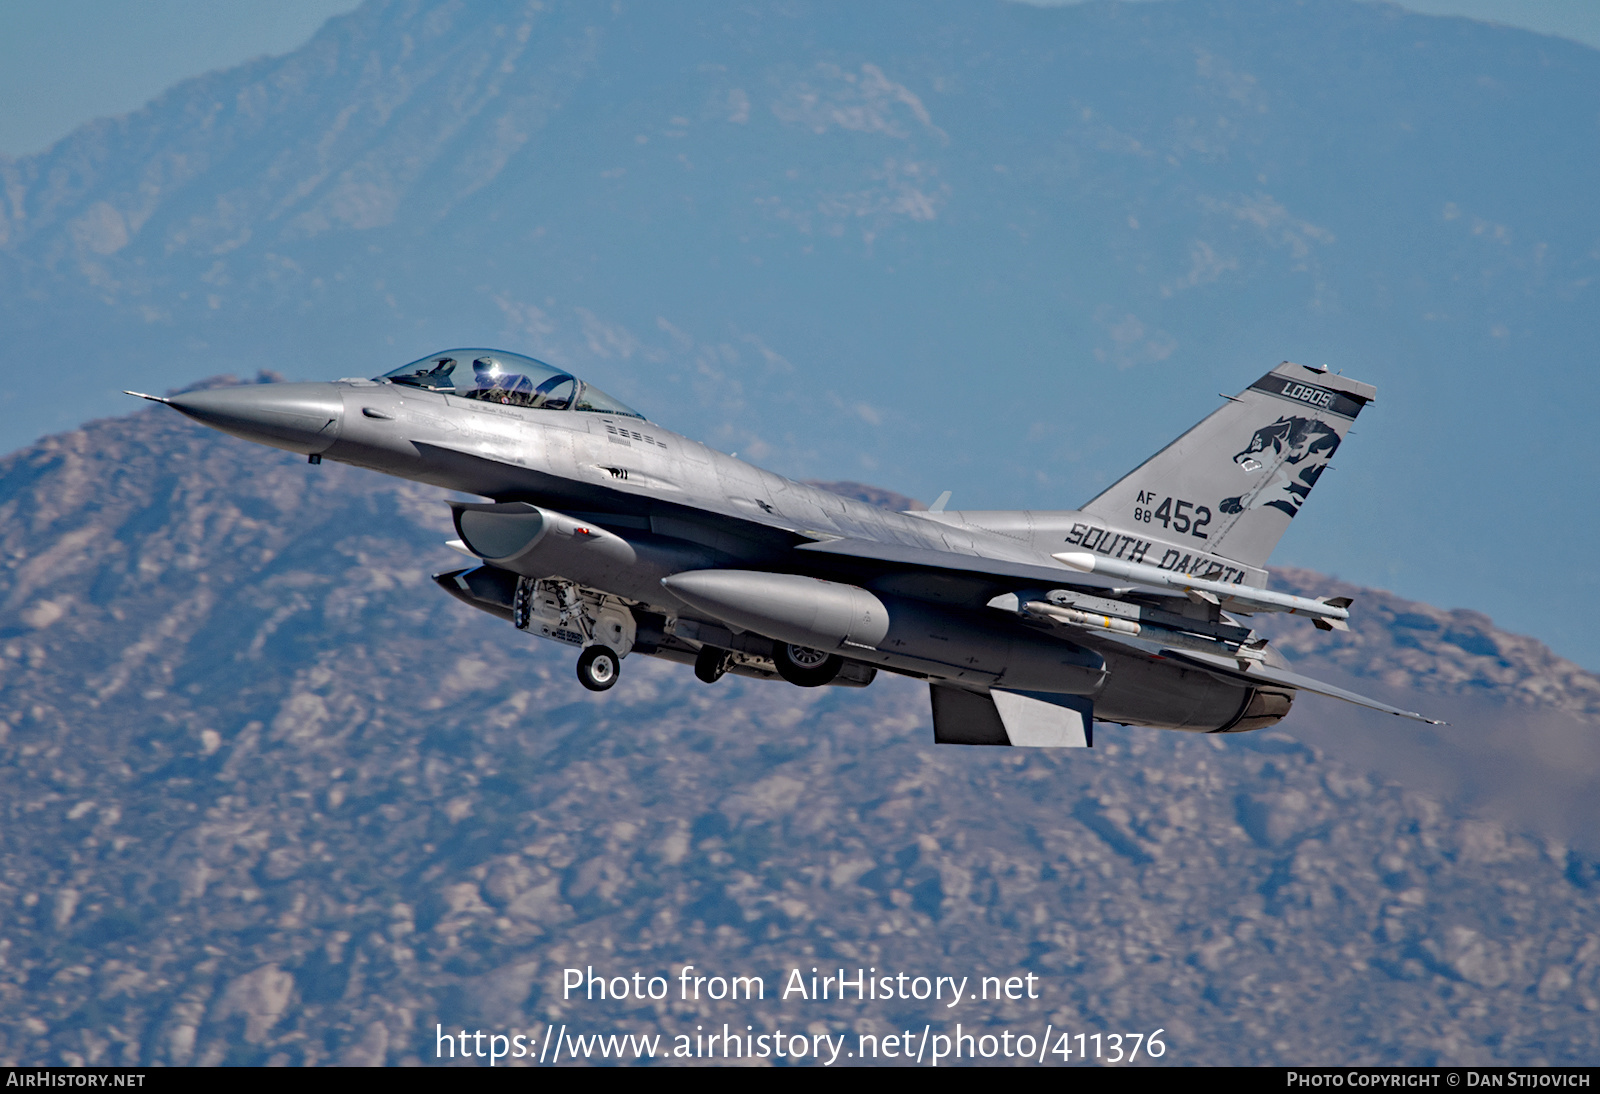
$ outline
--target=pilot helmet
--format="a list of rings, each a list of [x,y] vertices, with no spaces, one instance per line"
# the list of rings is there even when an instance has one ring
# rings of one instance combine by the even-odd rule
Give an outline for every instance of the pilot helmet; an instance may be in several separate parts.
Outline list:
[[[492,376],[496,376],[500,374],[500,369],[499,364],[495,359],[488,357],[481,357],[473,360],[473,367],[476,372],[486,372]]]

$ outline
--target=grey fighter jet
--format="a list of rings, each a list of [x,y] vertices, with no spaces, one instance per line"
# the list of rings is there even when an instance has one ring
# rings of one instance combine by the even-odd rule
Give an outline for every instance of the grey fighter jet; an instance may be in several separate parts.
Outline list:
[[[1265,562],[1375,388],[1286,361],[1077,511],[951,511],[891,512],[774,475],[664,428],[575,375],[525,356],[488,349],[455,349],[431,355],[372,380],[249,385],[154,398],[209,426],[251,441],[416,480],[487,500],[450,503],[458,537],[449,544],[475,563],[434,578],[451,595],[524,631],[576,647],[578,678],[591,691],[610,689],[630,653],[682,662],[709,685],[729,672],[805,686],[867,686],[881,670],[928,681],[936,742],[969,745],[1091,746],[1095,720],[1212,733],[1260,729],[1284,718],[1298,692],[1313,692],[1424,722],[1429,719],[1294,673],[1247,621],[1256,613],[1288,612],[1327,630],[1347,627],[1349,600],[1269,591]]]

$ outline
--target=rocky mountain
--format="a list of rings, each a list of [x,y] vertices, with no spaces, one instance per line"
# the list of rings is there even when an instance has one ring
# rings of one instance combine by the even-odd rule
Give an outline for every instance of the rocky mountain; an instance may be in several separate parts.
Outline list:
[[[312,468],[152,408],[48,438],[0,461],[0,1061],[7,1063],[433,1063],[440,1030],[544,1034],[744,1032],[943,1033],[1163,1032],[1167,1063],[1589,1063],[1596,1057],[1600,974],[1596,851],[1559,836],[1560,816],[1494,814],[1501,801],[1466,784],[1427,789],[1361,742],[1380,740],[1349,707],[1305,698],[1277,731],[1226,738],[1103,727],[1089,755],[933,747],[924,689],[886,676],[866,690],[806,689],[729,677],[708,688],[682,667],[629,658],[615,690],[596,697],[576,684],[568,650],[527,638],[439,593],[427,575],[453,565],[439,492],[330,464]],[[1593,736],[1598,680],[1470,612],[1445,612],[1301,571],[1278,574],[1287,587],[1358,594],[1356,624],[1347,636],[1290,628],[1279,637],[1303,666],[1339,671],[1426,709],[1475,716],[1487,743],[1476,752],[1457,726],[1422,740],[1435,765],[1487,780],[1541,719],[1571,718]],[[1035,978],[1036,1000],[811,1002],[778,996],[792,969]],[[673,978],[670,998],[616,1003],[563,998],[563,969]],[[677,998],[681,965],[708,976],[762,976],[764,1001]],[[1420,731],[1385,717],[1381,739],[1396,747]]]
[[[1571,494],[1567,469],[1596,464],[1595,293],[1600,52],[1556,38],[1354,0],[1184,0],[1039,6],[995,0],[887,0],[867,6],[818,0],[709,0],[687,8],[643,2],[371,0],[291,54],[187,80],[136,113],[88,125],[40,155],[0,162],[0,327],[17,381],[0,386],[0,452],[113,412],[124,387],[158,390],[221,371],[277,370],[297,379],[377,374],[446,346],[489,344],[553,359],[678,429],[797,477],[885,481],[925,498],[953,489],[956,505],[1075,507],[1281,359],[1326,363],[1377,384],[1380,395],[1282,556],[1440,603],[1475,605],[1600,668],[1589,608],[1600,594],[1587,554],[1600,518]],[[1507,566],[1508,543],[1539,546]]]

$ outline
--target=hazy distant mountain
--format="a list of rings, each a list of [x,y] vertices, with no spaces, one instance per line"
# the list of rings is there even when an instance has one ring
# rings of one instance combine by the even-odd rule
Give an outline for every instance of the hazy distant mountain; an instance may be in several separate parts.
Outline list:
[[[17,380],[0,388],[0,451],[113,409],[117,389],[173,387],[219,371],[271,368],[296,378],[372,374],[445,345],[503,344],[579,367],[662,421],[795,476],[869,479],[927,498],[951,488],[963,506],[1075,506],[1281,358],[1328,363],[1377,383],[1380,397],[1284,548],[1285,558],[1491,613],[1600,668],[1590,611],[1600,594],[1587,546],[1600,531],[1580,470],[1600,463],[1596,381],[1600,53],[1564,40],[1368,3],[1217,0],[1054,7],[946,0],[894,3],[395,3],[337,18],[300,51],[185,82],[134,115],[90,124],[41,155],[0,163],[0,323]]]
[[[629,657],[617,689],[597,697],[576,684],[568,650],[527,638],[438,592],[427,574],[454,565],[440,492],[329,464],[313,468],[153,408],[44,440],[0,463],[0,1063],[393,1062],[433,1058],[435,1025],[541,1033],[549,1020],[580,1033],[758,1026],[886,1033],[908,1028],[1166,1032],[1167,1062],[1593,1062],[1600,954],[1592,920],[1597,851],[1558,837],[1590,792],[1552,779],[1538,793],[1570,799],[1552,815],[1493,819],[1505,800],[1465,781],[1434,794],[1409,784],[1418,740],[1438,768],[1490,782],[1541,719],[1578,718],[1592,740],[1600,681],[1485,620],[1360,589],[1349,636],[1290,626],[1284,639],[1302,663],[1338,667],[1421,708],[1478,718],[1487,741],[1460,725],[1431,736],[1388,716],[1379,728],[1405,762],[1363,752],[1374,731],[1344,705],[1303,698],[1280,732],[1217,738],[1103,726],[1092,754],[933,747],[924,687],[885,676],[865,692],[736,680],[703,686],[686,669]],[[685,961],[707,972],[764,976],[772,993],[791,967],[863,967],[936,975],[1040,975],[1040,1000],[944,1009],[917,1004],[679,1003],[618,1008],[560,1000],[561,968],[672,974]],[[1327,593],[1332,581],[1299,571],[1287,583]]]

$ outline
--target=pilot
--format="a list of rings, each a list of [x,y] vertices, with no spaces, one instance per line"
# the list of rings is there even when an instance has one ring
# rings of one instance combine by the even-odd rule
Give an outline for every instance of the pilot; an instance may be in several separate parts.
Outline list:
[[[532,402],[535,389],[531,379],[521,373],[507,373],[502,370],[498,362],[491,358],[483,357],[473,360],[476,391],[475,397],[505,404],[527,405]]]

